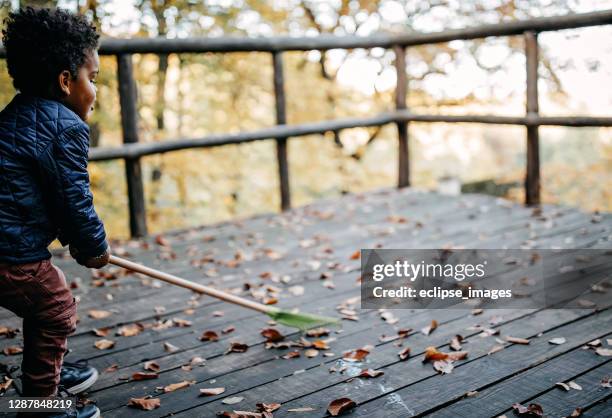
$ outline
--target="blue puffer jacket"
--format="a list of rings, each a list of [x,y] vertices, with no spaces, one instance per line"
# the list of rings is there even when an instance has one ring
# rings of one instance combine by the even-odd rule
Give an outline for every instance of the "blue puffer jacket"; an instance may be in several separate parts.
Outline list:
[[[107,248],[106,237],[103,224],[95,212],[87,168],[87,160],[89,144],[89,130],[87,125],[71,110],[59,102],[18,93],[5,109],[0,112],[0,263],[19,264],[48,259],[51,255],[47,248],[54,239],[59,238],[62,245],[70,244],[84,257],[101,255]]]

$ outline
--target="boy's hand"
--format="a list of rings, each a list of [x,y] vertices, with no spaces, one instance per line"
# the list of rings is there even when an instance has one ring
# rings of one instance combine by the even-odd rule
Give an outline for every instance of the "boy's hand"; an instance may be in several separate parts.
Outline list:
[[[79,264],[89,268],[94,268],[98,269],[103,267],[109,263],[110,255],[110,249],[107,249],[103,254],[93,257],[81,257],[78,251],[75,247],[71,246],[69,248],[71,256],[76,260]]]

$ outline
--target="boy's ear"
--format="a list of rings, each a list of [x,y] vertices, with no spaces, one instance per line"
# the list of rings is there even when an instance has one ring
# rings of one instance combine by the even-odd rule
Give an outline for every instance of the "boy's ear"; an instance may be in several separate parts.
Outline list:
[[[71,85],[72,81],[72,77],[69,71],[68,70],[64,70],[59,74],[58,79],[59,86],[61,91],[64,95],[64,96],[68,96],[70,93]]]

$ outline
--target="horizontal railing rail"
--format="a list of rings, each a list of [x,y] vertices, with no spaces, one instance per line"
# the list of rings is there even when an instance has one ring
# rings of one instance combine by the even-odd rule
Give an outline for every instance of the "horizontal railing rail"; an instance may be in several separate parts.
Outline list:
[[[165,38],[102,39],[99,51],[100,55],[115,55],[117,59],[120,106],[124,145],[116,148],[95,148],[90,151],[90,161],[124,160],[125,164],[131,235],[137,237],[147,234],[146,210],[140,158],[144,156],[187,149],[209,147],[271,139],[276,141],[281,210],[291,208],[287,146],[288,138],[331,132],[360,127],[380,126],[393,123],[398,127],[398,187],[410,186],[410,163],[408,124],[412,122],[480,123],[485,124],[520,125],[526,128],[526,152],[525,203],[529,205],[540,204],[539,126],[597,127],[612,126],[612,117],[564,116],[547,117],[539,115],[537,80],[539,57],[537,37],[540,32],[561,30],[612,24],[612,9],[593,12],[497,23],[430,33],[379,34],[366,37],[321,35],[314,37],[292,37],[282,36],[259,38],[230,37],[169,39]],[[276,126],[249,132],[210,135],[203,138],[181,139],[142,143],[139,139],[136,85],[133,73],[131,54],[211,53],[250,52],[270,52],[272,57]],[[407,109],[406,101],[408,86],[405,56],[407,47],[461,40],[470,40],[494,36],[511,36],[522,35],[525,43],[526,69],[526,111],[524,116],[414,114]],[[372,117],[348,118],[292,125],[287,124],[282,52],[356,48],[384,48],[394,50],[397,80],[395,94],[395,109]],[[6,57],[6,50],[0,46],[0,58]]]

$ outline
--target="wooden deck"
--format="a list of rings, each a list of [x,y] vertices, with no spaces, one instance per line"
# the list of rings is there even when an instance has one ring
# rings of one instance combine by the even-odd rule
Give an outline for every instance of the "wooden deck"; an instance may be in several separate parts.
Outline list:
[[[359,310],[359,260],[352,256],[361,248],[438,248],[449,245],[470,248],[518,248],[526,244],[539,248],[612,248],[612,214],[586,214],[575,209],[545,206],[540,215],[519,205],[481,195],[450,197],[408,189],[388,190],[327,200],[280,215],[274,214],[169,234],[156,238],[113,246],[118,255],[200,282],[271,302],[277,298],[277,306],[344,317],[341,330],[332,330],[328,336],[306,337],[306,341],[327,340],[328,349],[311,351],[304,347],[268,348],[260,330],[271,327],[264,316],[141,277],[126,275],[113,267],[92,279],[92,272],[77,265],[72,260],[56,257],[54,262],[63,269],[80,299],[78,332],[70,338],[67,360],[86,359],[100,370],[100,378],[86,396],[100,407],[103,417],[214,417],[220,411],[257,411],[258,403],[281,403],[273,417],[324,417],[331,400],[346,397],[357,403],[346,415],[364,417],[406,417],[410,416],[467,417],[513,416],[512,403],[538,403],[549,417],[569,416],[579,406],[584,417],[612,416],[611,389],[602,384],[603,377],[612,375],[611,358],[583,346],[599,338],[603,348],[612,348],[611,288],[592,295],[599,305],[593,309],[489,309],[478,315],[465,309],[391,310],[398,322],[390,325],[377,310]],[[428,363],[422,363],[424,348],[433,345],[446,352],[450,341],[456,334],[462,334],[468,358],[458,361],[450,374],[440,374]],[[129,400],[149,395],[160,400],[159,408],[145,412],[128,406]],[[20,355],[0,355],[0,360],[13,378],[19,375]],[[361,362],[344,362],[342,353],[370,345],[370,354]],[[156,379],[134,380],[135,373],[144,372],[145,361],[154,361],[159,368]],[[20,327],[19,320],[6,311],[0,311],[0,326]],[[301,333],[276,325],[287,341],[300,341]],[[21,344],[19,333],[15,338],[0,337],[0,349]],[[500,334],[483,338],[474,324],[501,330]],[[380,336],[394,336],[401,327],[413,329],[406,338],[390,341]],[[384,375],[374,378],[356,377],[365,368],[383,371]],[[226,392],[215,396],[200,396],[200,389],[223,387]],[[232,341],[248,345],[248,351],[226,353]],[[503,341],[504,336],[526,337],[531,344],[513,344]],[[199,341],[203,331],[216,331],[219,341]],[[573,381],[583,388],[565,391],[554,383]],[[105,339],[114,341],[114,347],[100,351],[93,343]],[[440,325],[428,336],[418,331],[434,320]],[[185,388],[164,393],[164,386],[189,381]],[[410,346],[410,358],[401,362],[397,352]],[[553,337],[564,337],[566,342],[557,346],[548,342]],[[109,333],[105,337],[95,336],[91,329]],[[94,309],[109,316],[96,319]],[[300,357],[282,358],[295,350]],[[493,346],[504,347],[490,355]],[[15,386],[5,396],[15,395]],[[134,332],[133,336],[116,335]]]

